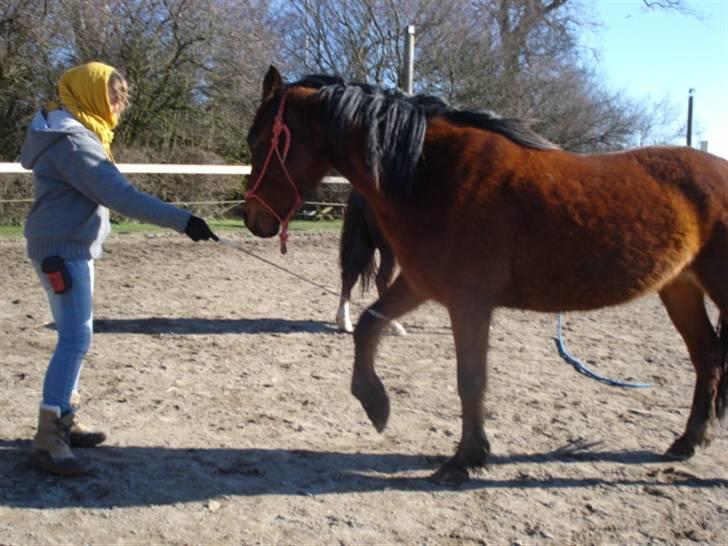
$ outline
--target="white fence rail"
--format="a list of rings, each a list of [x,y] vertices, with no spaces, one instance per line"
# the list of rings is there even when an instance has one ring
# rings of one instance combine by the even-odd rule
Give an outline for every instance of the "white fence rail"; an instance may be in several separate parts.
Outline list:
[[[116,165],[122,173],[129,174],[191,174],[202,175],[206,174],[213,175],[249,175],[251,171],[251,165],[216,165],[194,164],[149,164],[127,163],[120,163]],[[30,174],[31,171],[25,169],[18,163],[7,163],[0,162],[0,174],[12,174],[23,173]],[[346,184],[350,183],[344,177],[325,177],[323,181],[326,183],[341,184]]]
[[[152,164],[120,163],[116,165],[123,174],[175,174],[200,175],[249,175],[251,171],[251,165],[170,164]],[[0,162],[0,174],[31,174],[32,171],[25,169],[18,163]],[[244,201],[207,201],[203,202],[179,202],[174,204],[186,205],[242,203]],[[323,183],[332,184],[350,184],[344,177],[335,177],[331,176],[323,178]],[[7,203],[31,203],[33,199],[12,199],[8,200],[0,200],[0,204]],[[339,207],[344,205],[339,203],[306,202],[310,205]]]
[[[202,174],[225,175],[248,175],[251,171],[250,165],[206,165],[184,164],[148,164],[120,163],[116,165],[122,173],[170,174]],[[31,171],[25,169],[18,163],[0,163],[0,173],[30,173]]]

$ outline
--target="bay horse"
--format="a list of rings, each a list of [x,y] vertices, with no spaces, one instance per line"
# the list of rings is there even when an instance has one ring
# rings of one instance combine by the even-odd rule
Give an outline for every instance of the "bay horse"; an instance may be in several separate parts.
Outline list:
[[[711,154],[684,147],[650,147],[617,153],[586,155],[565,152],[529,129],[524,122],[480,112],[456,110],[435,97],[413,96],[364,84],[349,84],[333,76],[309,76],[287,85],[273,66],[264,77],[261,102],[247,137],[252,154],[252,172],[243,213],[246,226],[258,237],[280,236],[284,252],[288,224],[304,193],[315,187],[332,167],[339,170],[366,199],[397,258],[401,272],[386,292],[361,315],[354,332],[355,352],[351,389],[378,432],[386,427],[390,411],[389,398],[375,370],[374,357],[384,325],[432,299],[448,310],[454,338],[463,429],[455,454],[432,475],[437,482],[459,483],[469,478],[468,468],[484,465],[491,449],[483,427],[483,400],[486,384],[486,357],[492,312],[497,306],[546,312],[584,311],[620,304],[656,291],[685,343],[696,374],[692,403],[685,430],[668,448],[666,457],[685,460],[709,440],[711,422],[725,417],[728,400],[728,162]],[[703,296],[710,298],[720,311],[719,333],[713,329]]]
[[[363,294],[374,280],[380,297],[391,283],[396,269],[396,261],[393,251],[379,228],[373,213],[360,193],[352,188],[347,199],[340,241],[339,260],[341,275],[341,290],[339,304],[336,315],[336,322],[340,330],[351,334],[354,330],[351,319],[351,294],[358,280]],[[391,328],[395,335],[406,335],[406,330],[396,321],[392,321]],[[379,253],[379,263],[377,267],[375,254]]]

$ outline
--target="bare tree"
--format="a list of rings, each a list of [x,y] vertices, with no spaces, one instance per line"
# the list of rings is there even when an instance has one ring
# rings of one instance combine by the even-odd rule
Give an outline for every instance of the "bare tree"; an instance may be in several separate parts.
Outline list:
[[[142,146],[171,152],[180,147],[200,147],[213,150],[227,157],[242,158],[247,153],[241,128],[251,115],[253,97],[258,97],[257,83],[253,91],[250,74],[260,72],[267,65],[276,37],[268,30],[268,2],[257,0],[240,1],[226,0],[149,0],[140,3],[136,0],[60,0],[74,46],[68,64],[101,58],[125,71],[131,85],[132,103],[119,128],[119,138],[127,147]]]
[[[201,66],[196,90],[199,100],[199,125],[204,126],[208,141],[206,148],[216,150],[225,157],[247,158],[249,151],[244,138],[260,99],[260,79],[280,48],[280,38],[275,28],[275,22],[270,15],[270,9],[267,1],[249,1],[243,6],[239,0],[228,0],[219,3],[213,15],[215,32],[209,43],[209,55]]]
[[[27,121],[41,103],[54,91],[56,78],[55,64],[51,53],[53,43],[58,41],[57,34],[52,23],[55,17],[54,4],[46,0],[14,0],[0,4],[0,159],[13,160],[18,156]]]
[[[675,12],[679,14],[690,16],[702,19],[702,13],[688,4],[687,0],[642,0],[642,4],[645,10],[656,11],[658,10]]]
[[[608,92],[584,55],[579,36],[591,22],[580,0],[292,0],[285,2],[261,0],[7,0],[0,5],[0,151],[5,157],[16,157],[25,125],[35,109],[53,97],[59,72],[81,61],[102,60],[124,70],[132,86],[132,104],[118,130],[117,143],[172,154],[192,147],[211,151],[230,159],[246,159],[245,131],[259,99],[259,77],[271,61],[281,65],[293,76],[314,72],[336,73],[350,80],[397,86],[403,81],[405,28],[412,23],[417,27],[415,91],[437,95],[462,108],[493,110],[503,115],[537,119],[536,128],[567,148],[582,150],[611,149],[658,139],[668,125],[664,105],[651,107],[617,92]],[[645,9],[668,9],[683,12],[689,8],[683,0],[644,0]]]
[[[340,75],[347,79],[396,86],[400,83],[402,76],[401,69],[404,57],[403,42],[405,29],[408,24],[417,23],[419,15],[431,12],[434,6],[444,3],[431,0],[358,0],[346,2],[339,0],[293,0],[283,6],[279,16],[282,28],[286,28],[283,44],[285,59],[299,73],[323,72]]]

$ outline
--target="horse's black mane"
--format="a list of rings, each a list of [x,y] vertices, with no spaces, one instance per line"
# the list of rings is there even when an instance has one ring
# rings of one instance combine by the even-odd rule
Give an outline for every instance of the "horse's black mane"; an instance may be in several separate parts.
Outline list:
[[[367,130],[368,165],[386,193],[395,198],[403,198],[409,194],[413,172],[421,154],[428,118],[441,117],[455,124],[478,128],[499,133],[519,144],[534,149],[557,149],[555,145],[531,130],[525,121],[513,118],[501,118],[489,112],[468,111],[455,109],[439,98],[427,95],[409,96],[396,89],[386,89],[368,84],[356,83],[347,84],[344,80],[336,76],[324,75],[307,75],[288,87],[300,86],[318,89],[318,94],[328,107],[327,128],[331,142],[344,148],[346,139],[342,137],[349,127],[356,126]]]

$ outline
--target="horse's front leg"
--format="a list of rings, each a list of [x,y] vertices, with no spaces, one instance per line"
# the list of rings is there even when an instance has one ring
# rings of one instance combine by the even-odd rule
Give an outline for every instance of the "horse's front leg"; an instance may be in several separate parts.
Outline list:
[[[380,433],[386,426],[389,415],[389,401],[383,385],[376,373],[374,366],[374,358],[383,329],[393,320],[414,309],[426,299],[414,293],[403,276],[399,275],[392,285],[382,294],[378,300],[363,312],[354,331],[355,355],[351,392],[360,401],[373,425]]]
[[[487,352],[490,320],[492,312],[490,308],[478,308],[469,307],[465,309],[450,309],[450,314],[456,351],[458,393],[461,401],[462,413],[462,428],[461,437],[455,456],[449,460],[433,475],[433,479],[438,482],[459,484],[469,478],[468,467],[477,467],[484,466],[490,453],[490,446],[483,427],[483,401],[487,380]]]

